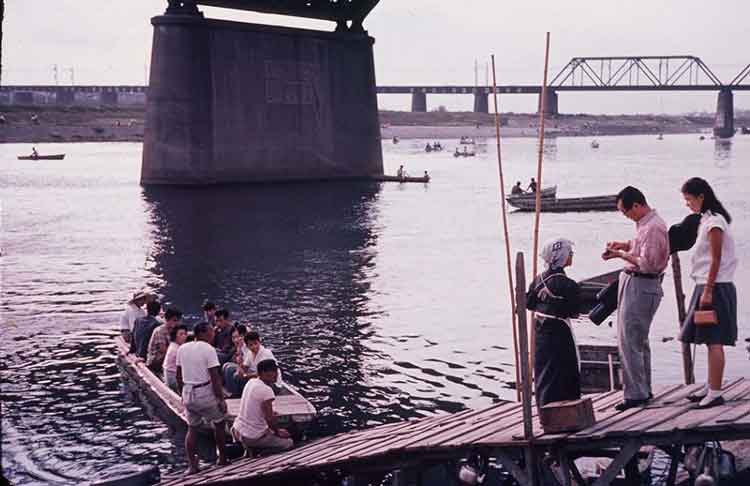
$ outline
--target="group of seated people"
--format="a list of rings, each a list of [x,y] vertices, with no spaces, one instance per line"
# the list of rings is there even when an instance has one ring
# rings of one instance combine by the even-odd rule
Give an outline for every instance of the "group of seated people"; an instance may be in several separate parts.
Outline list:
[[[219,464],[226,464],[224,423],[227,410],[225,398],[241,396],[239,412],[232,427],[233,437],[245,447],[247,455],[254,449],[289,449],[293,444],[289,432],[276,426],[272,407],[278,388],[281,384],[280,372],[274,354],[262,345],[259,333],[238,322],[231,323],[228,309],[220,309],[212,302],[203,303],[203,320],[194,326],[192,337],[182,322],[182,311],[170,306],[164,308],[154,295],[138,291],[129,302],[120,322],[121,332],[130,349],[157,376],[161,375],[168,386],[181,395],[185,406],[188,424],[186,443],[190,474],[198,471],[196,451],[196,428],[205,423],[212,423],[219,455]]]
[[[532,194],[536,193],[537,189],[537,184],[534,178],[532,177],[528,186],[525,191],[521,186],[521,182],[518,180],[511,190],[511,194],[514,195],[526,194],[527,192]]]

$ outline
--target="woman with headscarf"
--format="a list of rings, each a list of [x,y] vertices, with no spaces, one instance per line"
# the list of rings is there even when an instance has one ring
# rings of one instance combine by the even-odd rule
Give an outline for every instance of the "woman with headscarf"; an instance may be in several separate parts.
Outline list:
[[[547,266],[546,270],[534,279],[527,294],[527,309],[535,311],[536,337],[534,351],[535,392],[538,406],[540,407],[552,402],[580,399],[581,394],[580,377],[578,353],[569,318],[578,316],[580,303],[580,290],[577,283],[566,276],[564,268],[572,265],[573,251],[573,243],[567,239],[559,238],[546,243],[542,250],[541,255]]]
[[[708,345],[708,379],[703,388],[688,396],[689,400],[698,402],[698,409],[723,405],[722,386],[725,363],[724,346],[734,346],[737,339],[737,295],[733,280],[738,261],[736,256],[735,245],[730,226],[732,219],[707,182],[703,179],[695,177],[686,181],[681,189],[687,206],[696,214],[700,215],[700,224],[693,254],[691,276],[696,284],[679,339],[683,342]],[[714,310],[711,318],[703,322],[695,317],[698,310]]]

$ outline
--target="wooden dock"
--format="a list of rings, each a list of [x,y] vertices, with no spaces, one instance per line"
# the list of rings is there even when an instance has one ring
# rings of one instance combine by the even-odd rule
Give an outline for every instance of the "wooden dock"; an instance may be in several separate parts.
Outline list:
[[[622,400],[622,392],[614,391],[592,395],[596,419],[595,425],[576,433],[544,434],[535,412],[533,418],[533,439],[524,441],[523,411],[520,403],[503,403],[479,410],[473,410],[384,425],[364,430],[339,434],[314,441],[280,454],[250,459],[241,459],[228,466],[211,468],[192,476],[163,477],[164,486],[213,485],[309,484],[315,475],[336,470],[353,477],[372,473],[423,467],[442,462],[455,461],[474,450],[496,459],[522,485],[532,485],[529,470],[520,466],[525,451],[532,450],[538,455],[546,452],[558,459],[563,477],[561,485],[570,486],[572,480],[585,485],[573,459],[580,457],[612,457],[613,461],[597,480],[595,486],[608,485],[623,468],[627,469],[642,446],[655,446],[663,449],[673,458],[670,478],[673,485],[676,465],[681,459],[679,446],[713,440],[750,439],[750,379],[735,379],[724,386],[725,405],[700,411],[685,398],[700,385],[677,385],[656,387],[654,399],[646,407],[617,412],[613,406]]]

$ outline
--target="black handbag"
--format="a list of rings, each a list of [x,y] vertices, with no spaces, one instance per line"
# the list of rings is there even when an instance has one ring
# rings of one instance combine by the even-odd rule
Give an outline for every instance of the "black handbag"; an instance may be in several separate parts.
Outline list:
[[[589,314],[589,319],[597,325],[599,325],[617,309],[617,303],[619,284],[619,279],[616,279],[603,289],[598,292],[596,296],[597,303],[593,308]]]
[[[736,466],[736,458],[732,453],[723,449],[719,441],[712,441],[701,445],[693,446],[688,448],[685,455],[684,464],[689,473],[694,477],[704,474],[710,475],[713,479],[729,479],[736,475],[737,471]]]

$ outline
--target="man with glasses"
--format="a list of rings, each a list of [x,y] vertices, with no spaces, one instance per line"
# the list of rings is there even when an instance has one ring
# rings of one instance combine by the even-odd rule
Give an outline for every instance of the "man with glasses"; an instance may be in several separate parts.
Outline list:
[[[609,241],[601,258],[605,260],[616,258],[624,259],[625,265],[620,275],[618,294],[618,343],[623,374],[624,401],[615,407],[620,411],[644,405],[652,398],[651,383],[651,357],[649,341],[650,326],[663,295],[661,283],[669,256],[669,244],[667,226],[661,217],[649,206],[643,193],[635,187],[628,186],[617,194],[617,208],[626,217],[636,223],[636,235],[633,240],[624,242]]]

